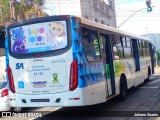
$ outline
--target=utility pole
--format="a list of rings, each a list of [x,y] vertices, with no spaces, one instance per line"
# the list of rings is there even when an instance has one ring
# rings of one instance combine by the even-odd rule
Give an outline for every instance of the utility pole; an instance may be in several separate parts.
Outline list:
[[[136,11],[131,15],[122,23],[117,27],[119,28],[126,22],[135,14],[140,11],[144,9],[145,9],[147,8],[144,8],[140,9]]]
[[[136,11],[131,15],[122,23],[117,27],[119,28],[126,22],[135,14],[140,11],[145,9],[147,8],[143,8],[141,9],[140,9]],[[152,8],[154,7],[156,6],[152,6]]]

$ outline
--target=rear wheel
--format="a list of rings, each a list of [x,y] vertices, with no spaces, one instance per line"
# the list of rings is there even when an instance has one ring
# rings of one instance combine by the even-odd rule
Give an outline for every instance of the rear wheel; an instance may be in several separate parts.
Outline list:
[[[120,81],[120,91],[119,100],[121,100],[121,101],[125,99],[127,95],[127,85],[125,77],[122,77]]]

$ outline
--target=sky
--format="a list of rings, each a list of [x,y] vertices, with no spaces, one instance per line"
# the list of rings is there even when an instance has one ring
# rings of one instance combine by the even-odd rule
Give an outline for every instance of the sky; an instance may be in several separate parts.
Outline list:
[[[140,35],[152,33],[160,33],[160,0],[151,0],[152,2],[151,6],[154,6],[152,12],[147,12],[146,8],[147,8],[145,1],[146,0],[115,0],[116,14],[117,23],[117,27],[120,26],[119,29],[122,30],[135,34]],[[131,18],[122,25],[121,25],[129,16],[133,15]],[[136,13],[134,12],[137,11]],[[141,9],[143,10],[140,10]]]

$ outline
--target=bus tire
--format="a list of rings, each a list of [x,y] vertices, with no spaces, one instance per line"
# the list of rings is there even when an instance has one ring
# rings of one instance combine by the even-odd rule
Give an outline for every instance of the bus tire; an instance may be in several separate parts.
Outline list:
[[[144,81],[147,82],[149,81],[150,74],[151,76],[151,70],[149,66],[148,69],[148,76],[146,80]]]
[[[119,100],[121,101],[125,99],[127,95],[127,84],[126,79],[123,75],[120,80],[120,89]]]

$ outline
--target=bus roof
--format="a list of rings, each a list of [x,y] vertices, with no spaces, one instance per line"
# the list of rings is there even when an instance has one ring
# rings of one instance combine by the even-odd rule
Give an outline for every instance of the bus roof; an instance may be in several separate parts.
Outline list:
[[[149,38],[137,35],[122,31],[123,30],[119,30],[115,28],[102,24],[95,22],[94,21],[83,18],[77,17],[77,18],[81,20],[79,21],[83,24],[94,27],[105,30],[118,33],[121,34],[123,34],[129,36],[133,38],[143,39],[144,40],[151,41]]]

